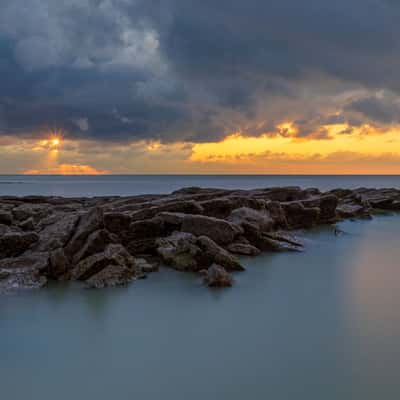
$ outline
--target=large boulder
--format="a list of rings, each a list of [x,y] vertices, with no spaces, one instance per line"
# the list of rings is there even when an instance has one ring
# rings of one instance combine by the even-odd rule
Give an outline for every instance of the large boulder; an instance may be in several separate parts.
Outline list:
[[[80,216],[79,222],[74,233],[72,237],[69,241],[66,247],[66,254],[71,258],[83,247],[89,235],[93,232],[99,229],[103,228],[103,211],[100,207],[95,207],[86,213]]]
[[[21,254],[27,250],[34,244],[39,240],[39,236],[33,232],[25,233],[11,232],[7,233],[0,237],[0,258],[11,257],[17,256]]]
[[[251,224],[255,227],[261,232],[265,232],[273,230],[274,225],[274,221],[271,216],[269,212],[265,210],[259,211],[247,207],[244,207],[233,210],[228,219],[230,221],[236,224],[241,226],[244,224]]]
[[[120,212],[108,212],[104,214],[104,225],[107,230],[118,235],[125,231],[128,231],[132,220],[129,214]]]
[[[108,287],[120,286],[128,284],[136,279],[136,275],[134,270],[125,265],[115,264],[111,264],[106,266],[100,271],[89,278],[85,282],[87,287],[99,289],[101,288]]]
[[[292,228],[303,228],[310,227],[318,223],[320,216],[320,207],[305,207],[303,203],[299,201],[294,201],[292,202],[282,203],[282,206],[285,212],[288,225]]]
[[[39,225],[42,229],[39,233],[39,240],[38,251],[50,251],[60,247],[64,247],[73,234],[74,231],[79,220],[79,215],[75,214],[55,214],[45,220]]]
[[[217,264],[212,264],[208,269],[203,272],[205,276],[204,278],[204,282],[207,286],[212,287],[231,287],[233,284],[233,279],[231,275],[221,266]]]
[[[239,226],[224,220],[200,215],[185,215],[181,228],[183,232],[191,233],[196,236],[200,236],[204,235],[207,236],[217,243],[223,245],[232,243],[237,235],[243,232]]]
[[[134,259],[121,244],[109,244],[103,252],[92,255],[79,262],[71,271],[71,279],[76,280],[85,281],[98,273],[110,265],[124,267],[130,270],[133,278],[137,272],[137,270]]]

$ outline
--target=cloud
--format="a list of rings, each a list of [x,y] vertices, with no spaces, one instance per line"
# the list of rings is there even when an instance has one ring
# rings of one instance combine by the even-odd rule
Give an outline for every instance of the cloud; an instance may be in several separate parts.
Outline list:
[[[55,167],[46,169],[30,169],[23,172],[23,174],[28,175],[47,175],[52,174],[59,175],[99,175],[108,173],[104,170],[98,170],[88,165],[70,164],[61,164]]]
[[[331,139],[325,126],[340,123],[350,126],[343,134],[350,134],[367,121],[378,128],[397,122],[398,109],[400,53],[400,8],[396,2],[386,0],[305,0],[297,3],[292,0],[195,0],[72,0],[67,2],[51,0],[3,0],[0,18],[0,76],[2,83],[0,98],[0,134],[37,137],[49,128],[62,129],[69,138],[121,142],[156,140],[164,142],[203,142],[220,140],[230,134],[284,136],[288,133],[280,128],[286,122],[292,123],[299,138]],[[379,98],[381,92],[393,94]]]

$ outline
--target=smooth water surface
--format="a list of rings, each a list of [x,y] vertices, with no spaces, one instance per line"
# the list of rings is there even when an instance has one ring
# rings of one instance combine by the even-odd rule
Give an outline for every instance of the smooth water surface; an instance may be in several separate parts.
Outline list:
[[[400,176],[358,176],[284,175],[157,175],[132,175],[80,176],[35,176],[13,175],[0,175],[0,195],[52,195],[72,197],[77,196],[124,196],[128,195],[169,193],[174,190],[190,186],[210,187],[232,189],[244,189],[263,188],[273,186],[287,186],[316,187],[323,191],[336,188],[346,188],[369,187],[374,188],[395,187],[400,188]]]
[[[134,399],[147,400],[248,399],[361,400],[400,399],[400,289],[400,254],[399,237],[400,215],[376,218],[372,221],[346,222],[340,226],[347,233],[337,238],[329,227],[305,233],[306,249],[304,253],[267,254],[256,258],[243,260],[249,271],[237,275],[235,288],[221,291],[212,291],[202,287],[197,277],[166,270],[124,288],[94,291],[67,287],[53,287],[46,290],[2,297],[0,304],[0,382],[1,398],[8,400]]]

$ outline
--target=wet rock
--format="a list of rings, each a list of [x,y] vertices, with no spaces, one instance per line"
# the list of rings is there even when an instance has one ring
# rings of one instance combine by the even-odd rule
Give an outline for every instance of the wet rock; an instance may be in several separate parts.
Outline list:
[[[165,263],[175,269],[181,271],[196,271],[200,270],[197,260],[202,256],[200,248],[196,244],[197,239],[193,234],[182,232],[175,232],[168,237],[159,239],[157,241],[157,252]]]
[[[225,250],[208,237],[206,236],[202,236],[197,239],[196,244],[200,247],[201,251],[200,253],[201,255],[198,260],[198,269],[208,265],[212,263],[216,263],[220,265],[226,269],[230,271],[244,271],[244,268],[236,257]]]
[[[71,271],[71,278],[74,280],[79,280],[84,281],[97,274],[105,268],[111,265],[114,265],[128,268],[132,273],[133,276],[137,271],[134,259],[121,244],[110,244],[103,252],[92,255],[79,262]]]
[[[18,273],[18,272],[37,271],[43,275],[48,269],[49,255],[47,252],[28,252],[18,257],[7,258],[0,260],[0,271],[7,272],[11,274]]]
[[[46,286],[47,280],[45,276],[39,274],[39,271],[34,271],[19,272],[12,274],[3,274],[3,279],[0,279],[0,293],[6,293],[12,291],[28,289],[37,289]]]
[[[227,246],[227,250],[232,253],[235,254],[249,256],[256,256],[260,254],[261,252],[257,247],[250,245],[252,244],[241,243],[236,242],[231,244]]]
[[[103,269],[86,280],[86,286],[90,288],[94,288],[98,289],[108,287],[120,286],[125,285],[133,281],[137,278],[135,271],[125,265],[116,264],[111,264],[104,267]]]
[[[135,258],[135,262],[136,266],[141,272],[146,273],[151,273],[156,272],[159,270],[159,266],[156,264],[148,262],[146,259],[142,258]]]
[[[34,244],[39,240],[39,236],[35,233],[32,232],[28,233],[23,233],[11,232],[7,233],[0,237],[0,256],[1,258],[18,256],[30,248]]]
[[[53,250],[50,254],[49,265],[47,274],[49,278],[54,279],[59,279],[66,275],[71,266],[69,259],[66,256],[62,248],[57,248],[59,249]]]
[[[218,288],[227,287],[231,287],[233,284],[233,279],[231,275],[221,266],[216,264],[214,264],[207,269],[209,270],[204,271],[205,276],[204,278],[204,282],[207,286],[212,287]]]
[[[369,213],[368,211],[364,206],[357,204],[340,204],[337,208],[336,210],[339,217],[344,218],[351,218],[362,217],[370,214]]]
[[[0,210],[0,224],[7,225],[11,225],[13,222],[13,217],[12,213],[8,211]]]
[[[242,229],[238,226],[225,220],[199,215],[185,215],[181,229],[184,232],[190,233],[197,236],[201,236],[203,235],[207,236],[217,243],[222,245],[232,243],[238,234],[242,233]]]

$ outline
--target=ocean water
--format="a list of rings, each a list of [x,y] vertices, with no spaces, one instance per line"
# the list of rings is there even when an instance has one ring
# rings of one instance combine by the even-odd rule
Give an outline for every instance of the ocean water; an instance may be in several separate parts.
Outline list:
[[[298,400],[368,400],[400,398],[400,286],[400,214],[375,217],[372,221],[347,221],[339,224],[345,234],[337,238],[329,226],[301,232],[307,248],[303,253],[264,254],[258,257],[241,259],[248,271],[235,275],[235,287],[220,291],[205,289],[198,277],[165,269],[127,287],[101,290],[84,290],[71,285],[55,285],[43,290],[8,295],[0,297],[0,398],[7,400],[135,399],[146,400],[244,400]],[[220,177],[170,177],[38,177],[2,176],[0,186],[1,194],[47,194],[72,196],[169,192],[183,186],[241,187],[246,188],[285,185],[296,185],[326,189],[337,187],[400,187],[400,177]]]
[[[248,189],[275,186],[286,186],[317,187],[322,190],[327,190],[335,188],[380,187],[400,187],[400,176],[331,176],[311,175],[307,176],[281,175],[160,175],[119,175],[97,176],[35,176],[13,175],[0,175],[0,195],[51,195],[72,197],[77,196],[105,196],[109,195],[122,196],[141,194],[150,194],[169,193],[180,188],[189,186],[214,187],[232,189]]]

